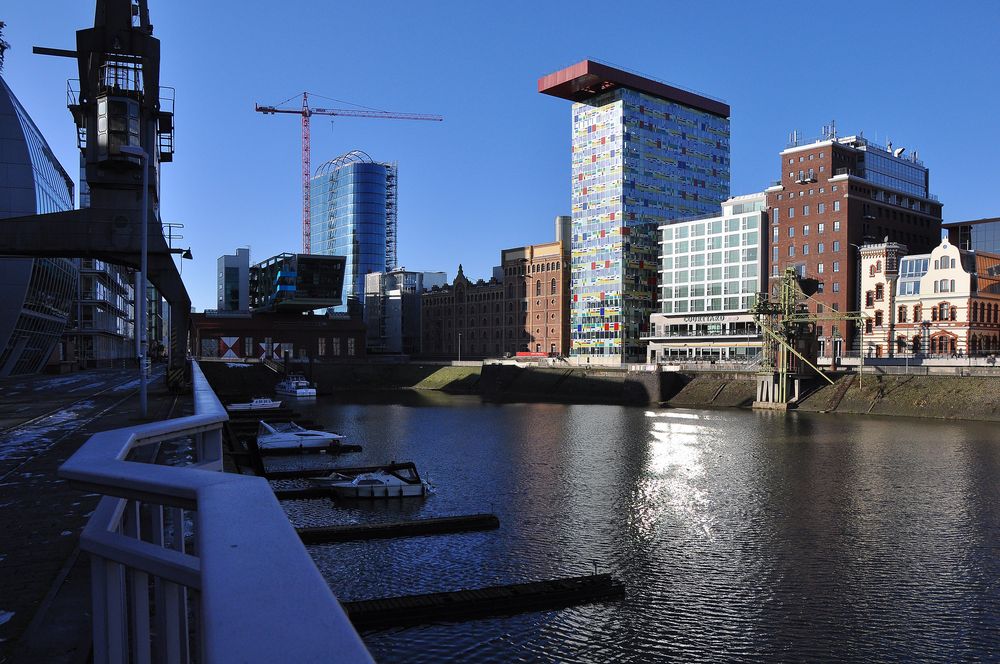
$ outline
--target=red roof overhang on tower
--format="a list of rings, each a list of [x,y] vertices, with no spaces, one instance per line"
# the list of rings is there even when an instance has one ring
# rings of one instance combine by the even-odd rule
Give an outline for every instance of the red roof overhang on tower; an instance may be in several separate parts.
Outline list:
[[[542,77],[538,81],[538,92],[578,102],[583,102],[596,95],[622,87],[627,88],[679,103],[725,118],[730,117],[730,107],[725,103],[606,65],[589,60],[585,60],[567,68]]]

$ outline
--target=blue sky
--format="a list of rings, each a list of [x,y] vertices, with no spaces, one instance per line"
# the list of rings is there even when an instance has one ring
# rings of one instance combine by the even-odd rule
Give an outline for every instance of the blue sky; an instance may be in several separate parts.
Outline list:
[[[304,90],[374,108],[444,115],[444,123],[312,118],[313,166],[352,149],[363,149],[378,160],[396,160],[400,170],[399,258],[410,269],[445,270],[452,279],[460,261],[471,277],[488,277],[502,248],[553,240],[553,217],[569,212],[570,135],[569,102],[537,94],[536,78],[585,58],[596,58],[724,99],[732,108],[732,193],[751,193],[779,177],[778,155],[793,128],[812,138],[833,118],[841,134],[858,132],[918,151],[931,170],[931,187],[944,204],[945,221],[995,216],[994,183],[1000,181],[1000,162],[996,158],[1000,78],[994,47],[1000,2],[803,3],[799,2],[353,2],[164,2],[149,0],[154,33],[163,43],[162,83],[177,88],[176,161],[164,166],[162,219],[185,224],[183,245],[191,245],[196,260],[185,262],[184,277],[197,309],[215,307],[215,263],[218,256],[249,244],[255,262],[282,251],[300,251],[301,196],[298,116],[264,116],[253,111],[254,101],[272,105]],[[93,2],[8,2],[0,12],[10,44],[3,76],[36,121],[67,170],[78,177],[74,128],[65,104],[65,80],[77,76],[70,60],[31,55],[32,45],[74,48],[74,30],[92,25]]]

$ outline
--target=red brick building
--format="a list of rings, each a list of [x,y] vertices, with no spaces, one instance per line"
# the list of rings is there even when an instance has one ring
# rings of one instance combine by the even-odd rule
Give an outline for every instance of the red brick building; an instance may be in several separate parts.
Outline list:
[[[504,338],[503,351],[508,353],[527,352],[568,355],[570,346],[569,325],[569,289],[570,259],[569,246],[556,242],[502,250],[501,254],[505,293],[504,304]]]
[[[880,146],[858,135],[839,139],[830,127],[823,139],[804,144],[796,140],[780,154],[781,179],[767,190],[769,260],[772,289],[785,266],[794,266],[802,276],[818,280],[819,289],[809,307],[814,314],[836,317],[836,313],[859,310],[858,286],[859,281],[858,250],[866,238],[903,243],[914,253],[928,253],[941,242],[942,205],[929,191],[929,171],[914,153],[904,156],[906,149]],[[854,324],[836,320],[820,321],[817,325],[820,355],[840,354],[853,350]]]

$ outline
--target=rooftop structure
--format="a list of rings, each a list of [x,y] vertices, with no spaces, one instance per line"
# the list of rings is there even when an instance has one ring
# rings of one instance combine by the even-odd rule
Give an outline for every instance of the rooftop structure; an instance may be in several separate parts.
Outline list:
[[[947,232],[950,242],[963,250],[985,251],[995,253],[1000,253],[1000,217],[962,221],[948,222],[942,225],[943,230]]]
[[[538,79],[538,92],[577,102],[583,102],[597,95],[621,88],[627,88],[667,100],[673,101],[725,118],[730,117],[730,107],[720,100],[674,86],[661,81],[588,59]]]

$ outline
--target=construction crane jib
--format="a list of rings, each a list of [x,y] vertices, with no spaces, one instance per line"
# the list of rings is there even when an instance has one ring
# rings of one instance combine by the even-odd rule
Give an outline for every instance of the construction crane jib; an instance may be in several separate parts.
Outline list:
[[[400,113],[387,111],[363,109],[313,108],[308,105],[308,93],[303,91],[301,108],[281,108],[277,106],[263,106],[255,103],[255,111],[268,115],[281,113],[288,114],[296,114],[301,116],[301,155],[303,202],[302,207],[302,239],[303,253],[311,254],[311,214],[310,191],[311,183],[310,124],[310,116],[315,115],[322,115],[379,119],[442,121],[443,117],[438,115],[414,113]]]

